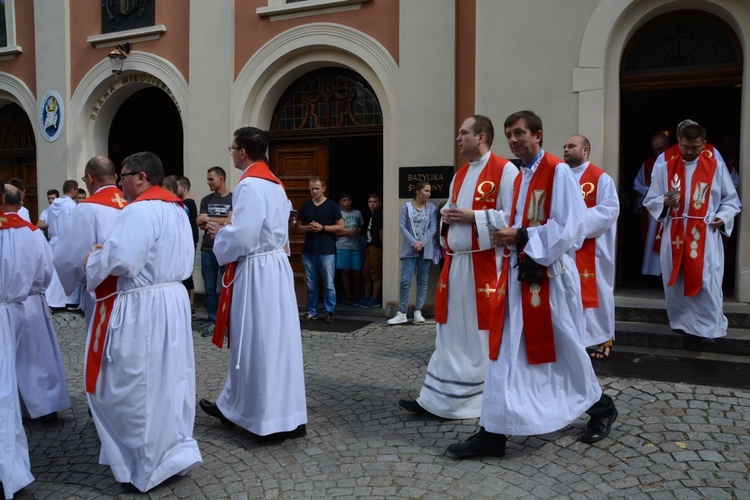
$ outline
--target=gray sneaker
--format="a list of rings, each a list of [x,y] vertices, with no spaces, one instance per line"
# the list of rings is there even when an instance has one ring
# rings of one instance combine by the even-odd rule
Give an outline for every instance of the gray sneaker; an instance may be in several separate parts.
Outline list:
[[[202,329],[201,333],[201,337],[212,337],[214,333],[215,325],[216,324],[208,324]]]

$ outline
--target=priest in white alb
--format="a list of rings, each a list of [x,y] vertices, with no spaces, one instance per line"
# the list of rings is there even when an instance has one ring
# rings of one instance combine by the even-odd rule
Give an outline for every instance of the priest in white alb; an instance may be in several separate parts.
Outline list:
[[[39,418],[42,423],[49,424],[58,420],[58,412],[70,407],[70,399],[63,362],[56,334],[44,294],[51,278],[52,260],[43,260],[38,263],[40,267],[48,269],[49,275],[44,283],[35,282],[27,299],[23,301],[24,315],[23,326],[16,331],[16,370],[23,415],[33,419]],[[10,185],[6,185],[4,211],[6,215],[17,214],[22,202],[20,190]],[[36,253],[48,254],[49,246],[41,231],[34,231],[34,242],[45,249],[36,249]]]
[[[268,143],[264,132],[254,127],[244,127],[235,131],[230,149],[234,165],[243,172],[232,198],[233,214],[231,223],[210,221],[206,230],[215,235],[213,251],[220,265],[226,265],[214,334],[214,343],[221,349],[227,325],[229,329],[229,365],[226,383],[216,403],[203,399],[199,404],[207,414],[219,418],[226,427],[236,424],[252,433],[261,441],[277,441],[305,436],[307,418],[301,336],[292,270],[287,256],[289,203],[281,182],[270,170],[264,160]]]
[[[31,471],[26,433],[23,427],[18,394],[15,355],[16,332],[23,326],[23,302],[29,295],[41,292],[49,282],[52,273],[51,254],[42,232],[15,214],[5,214],[0,211],[0,357],[3,361],[0,365],[0,481],[3,487],[4,498],[9,499],[18,491],[34,481]],[[0,192],[0,206],[4,205],[4,188]],[[4,186],[4,181],[0,178],[0,186]]]
[[[114,228],[102,247],[90,254],[84,262],[88,290],[95,293],[97,302],[88,337],[85,370],[85,383],[91,411],[101,443],[100,463],[110,466],[117,481],[131,484],[143,493],[175,475],[181,475],[202,462],[197,443],[192,437],[195,413],[195,365],[189,300],[182,281],[193,272],[194,248],[191,229],[180,199],[161,187],[164,174],[161,162],[152,152],[140,152],[123,159],[121,187],[129,205],[120,212]]]
[[[559,159],[541,149],[543,131],[541,118],[531,111],[520,111],[510,115],[503,126],[510,150],[522,161],[521,175],[516,178],[507,217],[509,227],[492,230],[492,240],[506,254],[495,289],[490,327],[489,362],[485,381],[479,432],[469,437],[467,441],[450,445],[447,452],[460,458],[483,456],[504,456],[508,435],[521,436],[544,434],[564,428],[587,412],[591,417],[579,440],[593,444],[608,436],[617,413],[613,400],[602,392],[583,343],[583,320],[579,277],[573,253],[581,247],[585,234],[585,205],[582,200],[580,187],[568,166]]]
[[[700,124],[690,124],[681,128],[678,136],[679,154],[655,166],[651,186],[643,203],[651,214],[662,222],[664,228],[660,256],[667,309],[671,328],[700,338],[703,346],[716,345],[716,338],[725,336],[728,322],[723,313],[723,299],[722,284],[724,269],[724,246],[720,235],[731,236],[734,224],[734,218],[740,211],[741,204],[728,169],[715,155],[704,155],[706,131]]]
[[[618,194],[613,178],[603,170],[589,161],[590,141],[583,135],[573,135],[565,141],[563,158],[570,168],[581,189],[581,194],[586,206],[585,225],[585,239],[582,246],[576,253],[576,262],[580,276],[585,329],[584,346],[595,348],[590,354],[592,359],[602,360],[609,358],[615,335],[615,314],[614,291],[615,269],[615,238],[620,207]]]

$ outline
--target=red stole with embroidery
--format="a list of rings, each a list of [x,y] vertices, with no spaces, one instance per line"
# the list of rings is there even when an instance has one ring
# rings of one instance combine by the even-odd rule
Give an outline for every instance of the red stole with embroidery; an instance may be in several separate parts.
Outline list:
[[[0,211],[0,230],[7,229],[27,227],[33,231],[39,229],[34,225],[25,220],[15,213],[10,213],[6,214]]]
[[[576,262],[580,277],[581,285],[582,302],[584,308],[599,308],[596,269],[596,238],[586,238],[581,249],[576,252]],[[584,202],[588,209],[596,206],[598,183],[600,177],[604,172],[602,169],[590,163],[580,178],[581,191]]]
[[[491,312],[492,294],[495,290],[490,286],[497,281],[497,266],[495,249],[491,248],[483,251],[476,251],[479,247],[477,235],[475,231],[472,235],[472,259],[477,311],[477,329],[486,331],[489,327]],[[473,197],[472,210],[477,211],[485,209],[496,209],[500,183],[504,168],[508,160],[491,152],[487,164],[479,175]],[[443,324],[447,323],[448,306],[448,284],[450,267],[452,258],[448,253],[438,282],[435,303],[435,314],[436,322]],[[456,174],[454,181],[451,202],[455,204],[463,182],[469,170],[469,164],[465,164]]]
[[[549,279],[545,267],[541,283],[521,282],[523,322],[528,364],[538,364],[556,361],[549,292]],[[524,206],[524,217],[522,217],[522,227],[531,227],[543,225],[549,216],[556,167],[562,160],[545,152],[530,182]],[[493,300],[489,340],[489,355],[491,360],[497,360],[499,356],[507,302],[506,297],[509,285],[508,281],[510,272],[509,265],[510,255],[503,260],[503,267],[496,286],[495,300]],[[513,224],[523,175],[518,175],[515,180],[513,199],[509,221]]]
[[[122,191],[113,185],[103,188],[85,199],[80,201],[80,203],[93,203],[117,209],[121,209],[129,203],[124,199]]]
[[[229,320],[233,290],[233,286],[236,270],[236,261],[226,264],[222,278],[221,289],[216,317],[214,332],[212,341],[218,348],[223,348],[224,339],[226,334],[227,340],[227,344],[229,347]],[[256,162],[251,165],[243,174],[238,183],[249,177],[254,177],[267,180],[283,186],[282,182],[271,172],[268,166],[265,162]]]
[[[86,392],[94,394],[101,366],[108,328],[115,301],[117,297],[117,287],[118,277],[110,275],[101,283],[95,289],[96,304],[94,316],[92,322],[92,331],[87,353],[85,373],[85,380]],[[115,187],[97,192],[81,202],[95,203],[121,210],[128,203],[121,197],[122,192]],[[143,192],[133,202],[152,200],[158,200],[177,203],[183,205],[182,200],[159,186],[152,186]]]
[[[706,225],[705,219],[709,206],[711,187],[717,165],[716,159],[711,156],[700,154],[698,158],[697,164],[692,177],[691,197],[688,208],[687,219],[682,217],[686,200],[685,171],[684,163],[681,155],[673,158],[667,163],[667,177],[669,184],[669,190],[680,190],[680,202],[676,211],[672,209],[673,216],[681,216],[672,219],[670,232],[672,256],[672,270],[667,286],[673,286],[682,267],[683,273],[685,296],[696,296],[702,287],[702,278],[705,255]],[[689,250],[687,258],[685,258],[685,247],[687,243]],[[684,235],[688,239],[689,244],[681,239]]]

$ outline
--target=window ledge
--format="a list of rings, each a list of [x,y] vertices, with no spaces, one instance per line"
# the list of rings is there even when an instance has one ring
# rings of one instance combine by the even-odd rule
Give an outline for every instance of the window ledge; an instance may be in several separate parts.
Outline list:
[[[97,48],[115,46],[121,43],[128,42],[133,43],[159,39],[162,34],[166,32],[166,25],[156,25],[148,27],[97,35],[87,36],[87,42],[92,44]]]
[[[262,17],[269,17],[272,21],[285,19],[289,19],[343,11],[356,10],[360,8],[361,4],[371,0],[306,0],[287,4],[284,0],[268,0],[268,7],[260,7],[256,9],[256,14]]]
[[[15,56],[22,53],[22,46],[13,45],[12,46],[0,47],[0,60],[4,60],[11,59],[15,58]]]

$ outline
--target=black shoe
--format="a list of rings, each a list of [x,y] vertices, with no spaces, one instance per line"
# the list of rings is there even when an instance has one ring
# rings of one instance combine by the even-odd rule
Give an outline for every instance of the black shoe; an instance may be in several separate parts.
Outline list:
[[[57,422],[59,417],[57,412],[52,412],[52,413],[39,417],[39,421],[45,425],[49,425]]]
[[[506,435],[487,432],[482,426],[479,432],[468,438],[465,442],[452,444],[446,450],[451,454],[460,458],[464,458],[481,456],[502,457],[505,455],[505,447],[507,440]]]
[[[617,409],[615,407],[611,414],[605,417],[591,417],[587,426],[587,429],[581,434],[580,441],[589,444],[597,442],[607,437],[611,430],[612,425],[615,421],[618,415]]]
[[[326,313],[324,318],[326,323],[333,323],[334,321],[333,314],[331,313]]]
[[[418,415],[433,415],[432,413],[425,409],[415,400],[411,400],[401,399],[398,403],[400,407],[401,407],[409,411]]]
[[[210,416],[220,419],[222,425],[228,428],[232,428],[236,425],[226,418],[215,403],[212,403],[207,400],[203,399],[199,401],[199,405],[204,412]]]
[[[286,439],[293,439],[305,436],[306,434],[306,424],[302,424],[293,430],[275,433],[267,435],[256,435],[256,439],[260,442],[264,443],[273,442],[277,442],[282,441]]]

